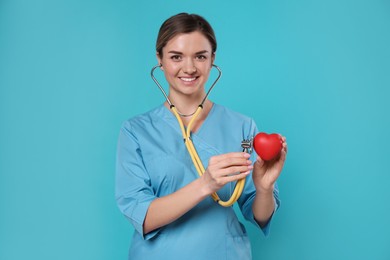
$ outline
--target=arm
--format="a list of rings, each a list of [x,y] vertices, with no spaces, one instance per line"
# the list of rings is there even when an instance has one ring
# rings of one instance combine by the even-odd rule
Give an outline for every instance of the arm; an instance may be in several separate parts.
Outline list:
[[[256,194],[252,207],[253,213],[256,220],[262,228],[267,224],[275,209],[275,204],[274,200],[273,189],[270,191],[257,191]]]
[[[133,132],[131,126],[127,121],[121,129],[118,142],[116,169],[116,198],[119,209],[133,225],[136,230],[145,239],[150,239],[157,233],[157,229],[172,222],[190,210],[207,196],[220,189],[227,183],[236,181],[247,176],[253,167],[248,159],[250,155],[242,152],[219,155],[210,158],[208,167],[203,175],[189,184],[167,196],[157,197],[151,185],[152,181],[146,169],[138,139]]]
[[[256,195],[252,207],[253,213],[256,220],[262,228],[267,224],[275,209],[274,195],[275,183],[281,172],[286,158],[287,151],[287,147],[286,138],[282,137],[283,148],[279,157],[272,161],[267,162],[263,161],[260,157],[257,157],[257,160],[254,165],[253,175],[253,179],[256,190]]]
[[[153,200],[148,209],[145,220],[143,225],[144,235],[158,228],[166,225],[174,221],[183,215],[195,206],[209,195],[202,182],[202,179],[196,179],[196,180],[187,185],[179,190],[169,195]]]
[[[245,153],[230,153],[212,157],[210,158],[209,165],[205,172],[202,176],[181,189],[169,195],[153,200],[148,209],[143,227],[145,234],[174,221],[183,215],[195,206],[206,197],[217,191],[226,184],[246,177],[252,168],[251,163],[248,159],[249,155]],[[231,175],[239,172],[241,172],[238,175]]]

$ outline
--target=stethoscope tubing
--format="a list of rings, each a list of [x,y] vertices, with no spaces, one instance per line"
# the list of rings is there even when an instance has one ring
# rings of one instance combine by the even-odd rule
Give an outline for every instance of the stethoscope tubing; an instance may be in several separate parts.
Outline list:
[[[211,91],[219,80],[222,74],[221,69],[217,66],[213,64],[212,66],[216,68],[219,72],[218,76],[209,89],[206,94],[204,98],[195,111],[191,114],[185,115],[181,114],[170,100],[168,96],[163,88],[158,81],[154,76],[154,71],[163,65],[160,64],[153,67],[151,71],[151,76],[153,80],[159,88],[163,94],[178,122],[184,139],[185,144],[190,156],[197,171],[199,176],[203,176],[205,169],[200,158],[196,150],[190,137],[191,135],[191,128],[197,117],[203,109],[203,105],[209,95]],[[232,195],[229,200],[225,201],[221,200],[216,192],[210,195],[214,201],[225,207],[230,207],[238,200],[241,195],[245,185],[245,178],[237,181]],[[183,122],[180,116],[193,116],[188,124],[187,129],[185,129]]]

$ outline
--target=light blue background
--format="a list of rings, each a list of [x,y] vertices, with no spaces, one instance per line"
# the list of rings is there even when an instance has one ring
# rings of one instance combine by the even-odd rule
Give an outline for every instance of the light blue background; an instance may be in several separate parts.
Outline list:
[[[121,123],[127,118],[146,111],[163,102],[163,97],[149,77],[150,68],[156,64],[154,46],[160,24],[171,15],[182,11],[198,13],[206,17],[214,27],[219,43],[216,62],[223,70],[224,76],[211,95],[211,99],[254,118],[262,131],[281,133],[287,137],[289,146],[288,160],[279,182],[282,205],[274,220],[270,237],[266,239],[248,224],[255,259],[390,259],[390,173],[389,169],[390,95],[390,2],[385,0],[274,1],[168,1],[38,0],[34,1],[2,0],[0,6],[0,259],[126,259],[132,228],[116,207],[114,196],[114,163],[117,137]]]

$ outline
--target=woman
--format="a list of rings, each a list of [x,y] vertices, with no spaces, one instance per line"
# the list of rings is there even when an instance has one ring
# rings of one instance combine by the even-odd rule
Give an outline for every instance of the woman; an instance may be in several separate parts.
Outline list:
[[[222,207],[210,197],[215,191],[222,200],[229,199],[237,181],[246,178],[244,190],[237,201],[245,218],[268,234],[271,217],[280,204],[276,181],[283,167],[287,151],[286,139],[282,137],[283,148],[279,157],[271,162],[264,162],[260,158],[241,151],[241,141],[252,137],[258,132],[253,120],[206,99],[201,112],[191,128],[191,139],[199,156],[205,167],[205,173],[199,178],[183,140],[179,125],[167,102],[148,112],[130,119],[124,123],[121,129],[118,144],[116,190],[116,198],[120,209],[133,225],[135,230],[129,253],[129,259],[228,259],[251,259],[250,244],[244,227],[238,220],[233,207]],[[205,86],[214,62],[217,45],[213,30],[207,21],[198,15],[182,13],[170,18],[163,23],[159,32],[156,45],[157,59],[169,85],[169,99],[180,112],[184,126],[188,125],[193,113],[205,97]]]

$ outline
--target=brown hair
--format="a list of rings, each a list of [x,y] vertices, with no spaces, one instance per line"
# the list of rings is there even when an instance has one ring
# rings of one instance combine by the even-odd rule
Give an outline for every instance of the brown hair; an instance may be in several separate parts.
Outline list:
[[[196,31],[201,32],[209,41],[211,45],[212,49],[212,53],[215,53],[217,46],[216,38],[213,30],[210,24],[202,17],[196,14],[180,13],[167,19],[161,26],[158,35],[156,43],[156,51],[162,59],[162,50],[168,42],[171,39],[177,35],[183,33],[190,33]]]

